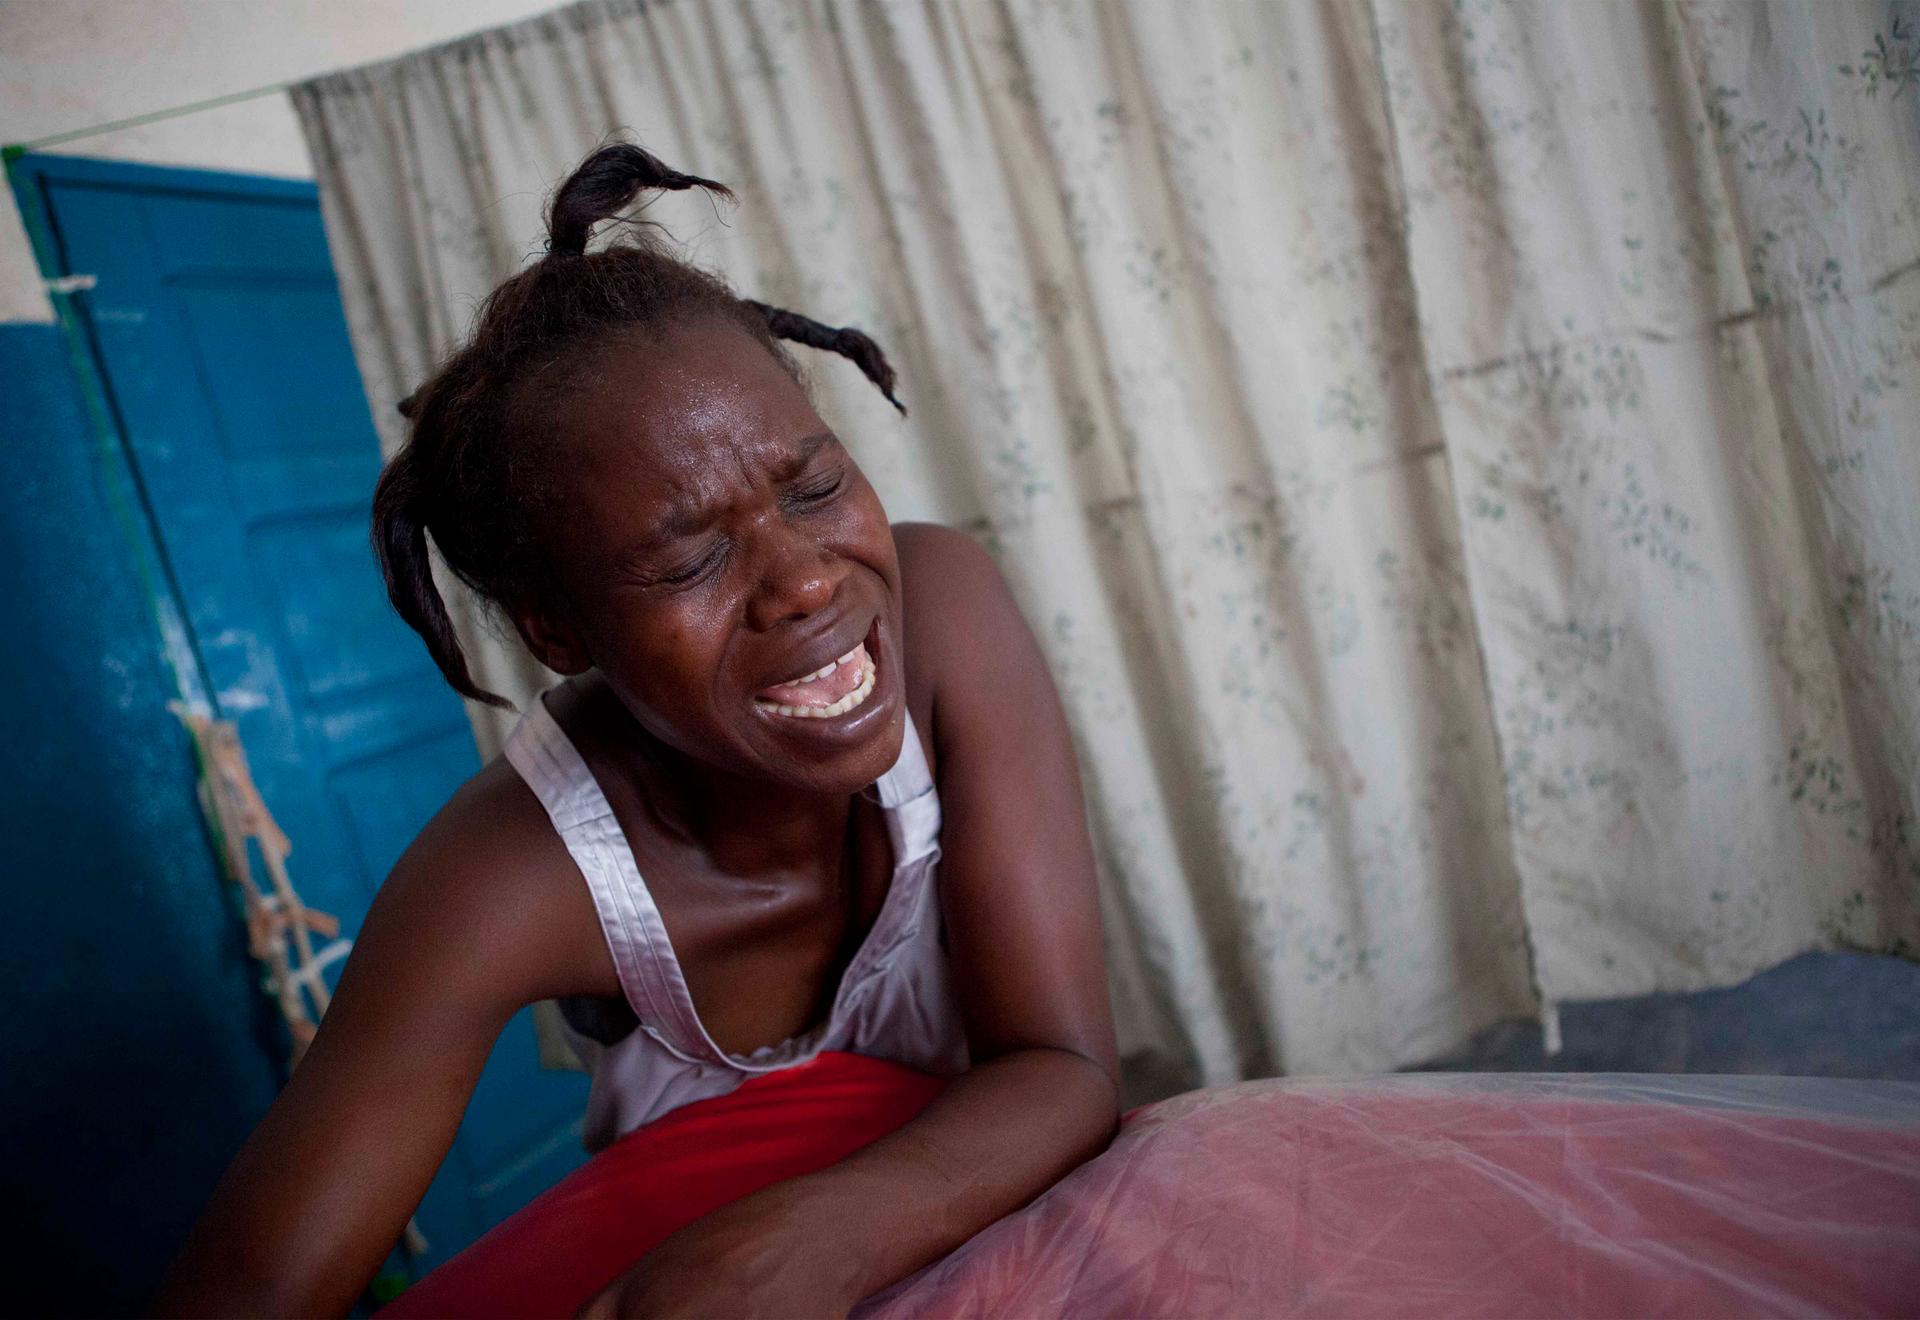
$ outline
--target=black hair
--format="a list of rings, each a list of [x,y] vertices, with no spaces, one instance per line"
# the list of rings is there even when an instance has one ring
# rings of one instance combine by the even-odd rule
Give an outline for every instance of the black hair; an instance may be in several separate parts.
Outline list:
[[[512,703],[476,686],[430,570],[428,535],[451,571],[488,602],[508,607],[539,597],[545,568],[525,517],[544,485],[553,450],[532,412],[571,363],[591,358],[593,346],[611,337],[664,329],[696,318],[713,317],[737,325],[798,378],[798,369],[780,339],[833,352],[852,360],[904,415],[893,390],[895,374],[878,345],[858,329],[830,327],[795,313],[737,296],[724,280],[677,257],[643,224],[632,224],[610,245],[588,252],[595,226],[621,216],[644,191],[700,189],[733,200],[724,184],[674,170],[634,144],[616,143],[596,149],[559,187],[550,203],[546,255],[496,288],[483,303],[471,338],[398,408],[409,423],[409,438],[383,471],[373,495],[372,540],[393,606],[424,641],[447,682],[464,696],[504,708]],[[536,383],[548,388],[531,398]]]

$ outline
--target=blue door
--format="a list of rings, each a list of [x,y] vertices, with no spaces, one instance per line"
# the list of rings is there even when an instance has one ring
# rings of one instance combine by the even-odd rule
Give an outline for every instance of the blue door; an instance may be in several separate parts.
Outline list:
[[[307,904],[338,916],[351,936],[390,867],[424,822],[478,765],[465,710],[388,604],[368,543],[369,504],[381,461],[344,323],[312,184],[44,157],[15,168],[36,184],[61,269],[96,281],[78,299],[202,675],[218,714],[236,722],[264,801],[295,846],[288,867]],[[530,1010],[509,1023],[478,1086],[451,1154],[416,1217],[429,1242],[426,1266],[445,1258],[577,1164],[586,1078],[541,1068]]]

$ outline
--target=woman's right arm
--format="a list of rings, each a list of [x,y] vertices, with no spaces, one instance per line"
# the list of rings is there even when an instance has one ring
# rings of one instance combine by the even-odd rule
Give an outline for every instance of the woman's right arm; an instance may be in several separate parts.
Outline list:
[[[514,1012],[537,999],[591,990],[601,978],[581,969],[599,937],[586,887],[557,867],[502,816],[523,815],[532,795],[502,808],[500,788],[476,793],[477,780],[428,826],[383,885],[363,925],[320,1030],[282,1093],[226,1172],[152,1304],[159,1315],[345,1315],[397,1241],[448,1150],[492,1044]]]

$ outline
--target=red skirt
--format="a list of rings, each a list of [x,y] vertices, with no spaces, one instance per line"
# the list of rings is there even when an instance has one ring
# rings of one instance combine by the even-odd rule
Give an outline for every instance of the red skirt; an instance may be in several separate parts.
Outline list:
[[[415,1317],[520,1317],[570,1314],[662,1240],[701,1216],[779,1181],[827,1167],[910,1121],[940,1093],[946,1081],[898,1065],[852,1054],[829,1052],[801,1065],[757,1076],[727,1095],[686,1105],[620,1139],[380,1310],[381,1320]]]

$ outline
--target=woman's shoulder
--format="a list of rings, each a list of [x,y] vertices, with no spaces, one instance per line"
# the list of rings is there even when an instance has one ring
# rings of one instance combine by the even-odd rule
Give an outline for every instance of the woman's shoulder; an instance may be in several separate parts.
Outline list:
[[[566,852],[537,796],[503,754],[495,757],[464,782],[424,826],[406,857],[436,870],[456,869],[474,879],[552,870],[567,860]]]
[[[892,525],[905,596],[909,669],[937,676],[929,664],[969,652],[974,645],[990,644],[1012,595],[992,556],[981,542],[963,530],[928,522],[902,522]]]
[[[899,521],[891,525],[903,574],[934,569],[976,559],[991,565],[991,560],[981,543],[966,532],[944,524],[922,521]]]
[[[966,578],[973,557],[986,558],[984,548],[965,533],[952,527],[928,522],[904,521],[892,525],[903,590],[905,672],[908,677],[909,705],[924,735],[929,730],[939,682],[938,666],[947,653],[944,635],[964,608],[953,592],[956,584]]]
[[[502,971],[519,968],[534,999],[581,993],[603,993],[614,977],[590,894],[538,798],[505,757],[497,757],[468,779],[424,826],[383,883],[372,915],[413,928],[459,933],[456,941],[477,958],[499,958]]]
[[[982,605],[996,605],[1011,595],[996,563],[983,544],[967,532],[941,524],[925,522],[893,523],[893,531],[910,623],[920,625],[920,629],[965,631],[972,623],[971,615]]]
[[[935,523],[901,522],[892,526],[903,584],[905,622],[905,658],[910,704],[923,735],[923,744],[938,773],[939,748],[945,739],[967,736],[973,720],[958,714],[969,706],[964,693],[990,679],[1007,657],[1029,655],[1032,645],[1013,594],[987,547],[967,532]]]

